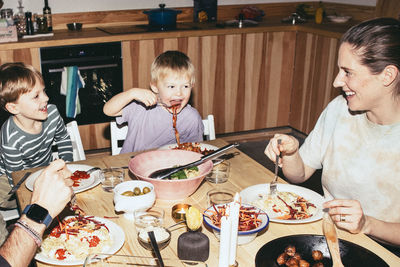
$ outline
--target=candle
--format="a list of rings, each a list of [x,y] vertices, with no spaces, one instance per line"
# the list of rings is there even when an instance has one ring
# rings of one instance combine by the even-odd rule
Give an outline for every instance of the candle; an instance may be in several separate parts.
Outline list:
[[[219,258],[219,267],[228,267],[229,257],[229,253],[230,246],[229,241],[230,243],[231,225],[230,221],[227,216],[223,216],[221,219],[220,243]]]
[[[233,202],[229,204],[230,208],[229,221],[230,219],[231,225],[230,243],[229,256],[229,265],[234,265],[235,263],[237,246],[238,232],[239,214],[240,204],[239,199],[239,195],[240,194],[236,193]]]

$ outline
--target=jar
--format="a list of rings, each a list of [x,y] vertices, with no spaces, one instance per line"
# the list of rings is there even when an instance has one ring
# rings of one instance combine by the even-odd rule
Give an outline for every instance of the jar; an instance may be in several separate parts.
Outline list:
[[[48,32],[48,28],[47,21],[46,17],[42,16],[37,16],[36,21],[38,29],[39,34],[40,33],[44,33]]]
[[[9,8],[5,9],[1,9],[0,13],[0,17],[3,19],[6,19],[8,26],[10,26],[14,25],[13,10]]]

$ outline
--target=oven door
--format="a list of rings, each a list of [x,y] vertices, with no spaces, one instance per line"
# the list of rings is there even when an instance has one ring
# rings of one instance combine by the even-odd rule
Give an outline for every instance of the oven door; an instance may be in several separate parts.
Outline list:
[[[81,59],[74,61],[70,59],[66,62],[62,60],[56,60],[42,64],[42,74],[45,82],[46,92],[49,97],[49,102],[56,105],[61,115],[66,123],[75,119],[79,125],[92,124],[96,123],[109,122],[111,118],[103,114],[103,106],[111,97],[122,91],[122,61],[120,57],[99,57],[101,58]],[[84,88],[79,89],[79,98],[81,109],[81,113],[76,115],[76,118],[66,118],[66,96],[60,94],[60,90],[63,67],[67,66],[77,66],[85,83]]]

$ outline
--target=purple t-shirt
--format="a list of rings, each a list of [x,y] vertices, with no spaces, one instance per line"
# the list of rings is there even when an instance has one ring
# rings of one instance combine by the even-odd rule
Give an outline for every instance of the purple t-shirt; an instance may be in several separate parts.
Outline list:
[[[128,132],[121,151],[120,153],[125,153],[137,151],[141,151],[160,147],[169,144],[176,143],[175,132],[173,126],[172,117],[173,115],[161,106],[146,107],[135,101],[133,101],[123,109],[121,117],[117,117],[115,121],[119,124],[127,122],[128,126]],[[204,128],[201,117],[197,110],[188,104],[181,111],[177,117],[177,127],[180,137],[180,142],[199,142],[203,140],[203,136]]]

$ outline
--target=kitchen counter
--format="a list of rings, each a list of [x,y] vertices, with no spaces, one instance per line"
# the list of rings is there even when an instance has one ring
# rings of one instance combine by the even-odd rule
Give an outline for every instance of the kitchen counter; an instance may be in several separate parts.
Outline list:
[[[193,23],[189,22],[179,23],[177,30],[167,31],[147,31],[146,25],[134,25],[112,26],[94,28],[85,28],[85,24],[81,31],[55,30],[54,36],[25,39],[21,39],[17,42],[7,43],[0,44],[0,50],[8,50],[30,48],[36,48],[65,45],[84,44],[102,42],[141,40],[163,38],[189,37],[193,36],[218,35],[265,32],[290,31],[298,31],[319,34],[327,37],[338,38],[350,27],[357,22],[352,21],[341,24],[327,22],[319,25],[312,22],[296,25],[281,23],[281,18],[267,18],[256,26],[251,26],[240,28],[232,26],[226,26],[222,23]]]

